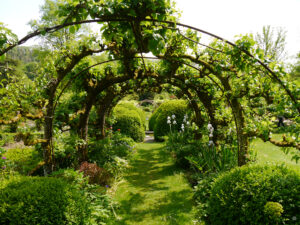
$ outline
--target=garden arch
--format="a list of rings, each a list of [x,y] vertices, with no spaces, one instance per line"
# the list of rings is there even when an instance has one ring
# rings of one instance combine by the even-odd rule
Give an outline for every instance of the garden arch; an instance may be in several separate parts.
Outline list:
[[[56,75],[49,81],[45,90],[47,102],[46,109],[43,114],[44,122],[44,138],[41,142],[44,150],[45,174],[50,173],[54,168],[53,131],[54,113],[60,97],[71,83],[82,75],[93,76],[90,70],[96,66],[103,65],[113,61],[120,61],[121,76],[111,71],[105,71],[102,78],[94,82],[92,86],[86,85],[87,95],[83,111],[80,115],[78,132],[82,139],[86,140],[87,135],[89,114],[92,107],[96,102],[96,96],[115,84],[139,80],[159,81],[159,77],[170,80],[170,84],[177,84],[186,90],[196,110],[199,100],[204,105],[212,123],[216,126],[226,126],[226,121],[216,119],[216,114],[224,115],[220,112],[223,106],[229,105],[231,109],[229,119],[234,121],[239,145],[239,165],[245,165],[248,150],[250,137],[256,136],[280,146],[300,148],[298,143],[291,141],[276,142],[269,137],[270,130],[266,127],[252,128],[248,119],[255,119],[258,125],[261,121],[261,115],[251,108],[258,99],[263,99],[271,96],[275,102],[276,94],[267,92],[267,87],[261,92],[256,89],[260,87],[260,82],[264,81],[270,86],[275,85],[280,93],[289,97],[279,100],[281,104],[291,104],[290,108],[300,113],[300,108],[294,87],[290,87],[281,80],[280,76],[284,76],[283,68],[277,65],[272,66],[279,71],[275,72],[264,63],[264,58],[261,52],[249,37],[242,37],[234,43],[206,31],[180,23],[169,11],[172,7],[165,1],[158,1],[157,7],[150,1],[142,2],[143,7],[147,6],[149,11],[145,12],[141,7],[135,5],[134,1],[123,2],[125,5],[137,7],[132,13],[117,3],[111,4],[101,2],[98,6],[96,1],[80,2],[72,5],[68,3],[57,8],[59,14],[66,15],[62,19],[60,24],[50,27],[42,27],[18,41],[10,42],[13,36],[10,32],[6,30],[5,42],[0,45],[0,55],[36,36],[43,35],[50,35],[63,29],[68,29],[70,33],[76,33],[80,24],[97,23],[103,23],[101,39],[105,40],[105,43],[99,42],[95,37],[85,40],[79,40],[74,51],[60,57],[56,66],[52,69]],[[86,66],[82,69],[78,69],[83,59],[97,53],[109,52],[113,59]],[[216,39],[208,45],[199,42],[198,32]],[[80,161],[86,160],[86,144],[79,149]],[[146,58],[162,60],[157,67],[150,65]],[[151,52],[155,57],[144,57],[146,52]],[[203,119],[198,114],[199,124],[205,125]],[[284,91],[280,90],[273,82],[274,79]],[[58,88],[62,91],[57,95]],[[88,15],[93,19],[87,20]],[[64,87],[60,88],[63,83],[66,83]],[[186,29],[181,31],[179,27]]]

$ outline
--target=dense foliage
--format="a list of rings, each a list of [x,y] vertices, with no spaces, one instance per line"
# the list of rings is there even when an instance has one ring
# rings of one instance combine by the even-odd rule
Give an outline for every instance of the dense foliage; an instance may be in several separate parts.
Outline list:
[[[187,103],[183,100],[171,100],[161,104],[152,115],[149,121],[149,125],[150,129],[153,128],[154,134],[154,136],[156,140],[160,140],[162,137],[167,135],[170,131],[170,124],[167,123],[168,117],[173,117],[172,126],[173,131],[178,131],[182,128],[181,127],[182,122],[183,124],[184,116],[188,114],[189,112],[187,105]]]
[[[137,108],[133,105],[127,104],[120,104],[115,107],[113,115],[114,115],[115,121],[113,125],[113,129],[120,132],[125,135],[132,138],[134,141],[141,142],[144,140],[145,134],[145,117],[144,112]]]
[[[90,212],[88,202],[87,200],[81,191],[73,187],[61,179],[48,178],[18,177],[8,180],[1,180],[0,201],[1,201],[0,208],[0,222],[3,224],[69,224],[83,224],[87,221]]]
[[[187,116],[185,116],[183,121],[179,132],[172,127],[177,125],[169,124],[171,129],[167,137],[166,146],[166,150],[172,153],[175,159],[176,164],[182,168],[186,169],[195,173],[208,174],[227,171],[237,166],[237,155],[236,146],[233,139],[230,144],[226,144],[226,142],[219,143],[217,146],[211,140],[207,139],[198,140],[194,138],[195,129],[198,129],[195,123],[190,123],[187,118]]]
[[[300,177],[298,173],[283,166],[265,165],[256,165],[245,167],[237,168],[227,173],[219,175],[217,179],[207,178],[199,183],[196,192],[196,198],[201,202],[200,209],[202,206],[202,216],[208,224],[297,224],[299,208],[299,193]]]
[[[167,134],[166,149],[174,156],[176,164],[197,174],[213,174],[229,170],[237,165],[242,166],[249,162],[250,144],[251,138],[258,138],[284,148],[287,153],[291,147],[300,150],[299,96],[300,92],[298,82],[291,79],[279,57],[284,45],[284,31],[275,42],[268,38],[273,36],[270,27],[265,29],[263,36],[257,36],[256,41],[252,35],[239,36],[233,43],[208,32],[179,23],[178,13],[170,0],[86,0],[47,0],[41,9],[41,18],[30,22],[33,32],[20,41],[14,33],[0,22],[0,110],[1,146],[15,141],[15,137],[25,145],[36,146],[23,154],[20,150],[10,150],[6,153],[1,149],[0,170],[9,173],[10,168],[25,175],[40,168],[45,176],[55,174],[55,170],[80,167],[92,183],[107,185],[112,178],[118,178],[127,167],[134,143],[144,141],[146,121],[144,112],[131,103],[119,103],[126,95],[136,93],[138,97],[146,93],[168,92],[169,97],[180,99],[164,102],[152,115],[149,122],[149,129],[154,131],[155,139],[162,141]],[[210,177],[203,180],[204,185],[200,188],[204,201],[198,205],[206,213],[205,219],[208,223],[223,224],[293,223],[299,192],[295,185],[299,185],[299,177],[283,167],[244,167],[222,175],[215,181]],[[47,178],[17,177],[1,184],[0,222],[11,223],[75,224],[104,223],[111,214],[108,201],[88,189],[87,179],[72,170],[60,170],[57,175],[61,179]],[[281,139],[273,139],[272,133],[280,131],[274,123],[283,116],[288,117],[290,125]],[[17,47],[33,37],[41,37],[42,48]],[[211,37],[211,42],[203,45],[200,32]],[[67,183],[72,176],[86,184],[84,188],[75,182]],[[292,76],[297,78],[299,73],[298,63],[292,68]],[[295,161],[300,159],[299,151],[291,151]],[[92,30],[87,24],[95,24]],[[8,162],[15,166],[7,166]]]

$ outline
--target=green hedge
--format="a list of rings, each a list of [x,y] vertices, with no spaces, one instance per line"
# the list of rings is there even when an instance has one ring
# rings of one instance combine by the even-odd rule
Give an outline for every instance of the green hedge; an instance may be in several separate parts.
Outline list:
[[[45,225],[50,224],[85,224],[86,219],[89,217],[89,208],[88,203],[82,192],[71,185],[60,179],[55,178],[27,177],[14,177],[8,180],[1,180],[0,189],[0,224],[15,224],[30,225],[41,224]]]
[[[144,140],[145,134],[145,123],[141,117],[142,112],[138,111],[140,110],[133,105],[129,104],[121,104],[116,106],[113,113],[115,118],[115,121],[113,125],[113,128],[115,131],[120,129],[120,132],[125,135],[132,138],[133,140],[137,142],[141,142]],[[127,106],[130,105],[132,106]]]
[[[300,200],[300,175],[294,171],[282,166],[256,165],[253,166],[237,168],[218,177],[212,186],[207,208],[208,224],[229,224],[233,225],[254,224],[260,225],[273,224],[300,224],[299,210]]]
[[[150,131],[154,131],[155,122],[157,117],[161,111],[162,110],[159,106],[153,113],[150,118],[149,121],[149,129]]]
[[[149,129],[154,131],[154,136],[156,140],[161,140],[162,137],[166,135],[170,132],[170,127],[168,123],[167,125],[167,117],[170,116],[175,115],[176,119],[175,119],[177,124],[172,124],[172,129],[175,130],[180,130],[184,117],[184,115],[189,114],[188,111],[188,107],[186,101],[182,100],[171,100],[161,104],[153,114],[150,119],[149,124]]]
[[[143,123],[144,128],[146,128],[146,115],[144,111],[140,108],[136,107],[133,103],[127,102],[121,102],[117,105],[116,109],[116,111],[118,107],[121,107],[126,108],[132,111],[136,111],[138,113],[141,120],[142,125]]]

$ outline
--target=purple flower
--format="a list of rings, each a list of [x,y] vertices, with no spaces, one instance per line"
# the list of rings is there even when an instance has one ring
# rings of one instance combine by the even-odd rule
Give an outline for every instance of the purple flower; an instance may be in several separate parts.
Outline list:
[[[109,185],[105,185],[106,189],[107,188],[111,187]]]
[[[4,160],[8,159],[4,156],[1,158]]]
[[[6,169],[6,166],[3,166],[2,168],[3,170]]]

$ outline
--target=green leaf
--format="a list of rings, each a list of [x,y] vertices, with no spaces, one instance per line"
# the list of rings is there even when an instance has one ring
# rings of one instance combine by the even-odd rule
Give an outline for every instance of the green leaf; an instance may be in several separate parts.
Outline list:
[[[4,62],[4,61],[6,57],[6,55],[4,54],[0,56],[0,62]]]
[[[70,33],[75,34],[76,30],[75,26],[71,26],[69,29]]]
[[[45,29],[41,29],[40,31],[42,36],[43,34],[43,36],[46,35],[47,31]]]

